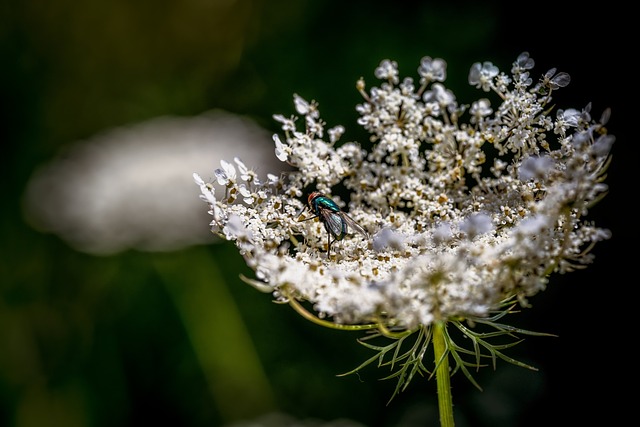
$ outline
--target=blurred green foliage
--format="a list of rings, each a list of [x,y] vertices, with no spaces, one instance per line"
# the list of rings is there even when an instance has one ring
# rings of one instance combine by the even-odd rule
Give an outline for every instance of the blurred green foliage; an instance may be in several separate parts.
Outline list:
[[[597,61],[606,56],[609,69],[624,68],[601,49],[599,36],[583,37],[586,19],[575,10],[556,9],[544,16],[521,14],[498,2],[420,2],[219,0],[149,1],[102,0],[49,2],[10,0],[0,8],[0,101],[3,105],[1,189],[2,193],[0,273],[0,426],[129,426],[162,423],[184,426],[220,426],[279,410],[300,419],[332,420],[346,417],[370,426],[414,426],[438,422],[434,381],[419,380],[387,406],[393,383],[377,380],[388,373],[371,369],[368,376],[339,378],[334,375],[351,370],[371,354],[355,342],[357,335],[322,330],[238,280],[239,274],[253,276],[230,243],[199,247],[161,254],[129,252],[103,258],[75,252],[55,236],[40,234],[23,223],[20,205],[23,188],[34,168],[67,145],[109,128],[165,114],[192,115],[215,107],[250,116],[273,132],[280,130],[270,117],[273,113],[292,114],[292,93],[319,101],[323,120],[347,127],[346,139],[366,140],[355,123],[359,97],[354,84],[361,75],[373,86],[373,69],[384,57],[398,61],[402,74],[414,76],[421,56],[443,57],[448,63],[448,85],[464,103],[480,96],[467,85],[467,72],[472,62],[490,60],[505,70],[523,49],[537,61],[534,75],[554,66],[570,73],[574,82],[557,99],[578,108],[594,100],[594,112],[613,107],[612,132],[620,139],[618,112],[610,97],[622,85],[613,79],[598,79]],[[523,311],[520,327],[560,334],[560,339],[532,338],[514,350],[513,356],[542,369],[537,374],[500,364],[497,372],[480,372],[478,381],[487,387],[483,394],[470,387],[461,375],[454,377],[453,392],[459,426],[539,425],[552,417],[578,423],[603,404],[601,398],[580,385],[590,364],[576,361],[590,336],[575,324],[588,306],[599,302],[592,292],[614,263],[613,244],[605,241],[593,268],[565,277],[552,277],[549,290],[534,300],[534,308]],[[608,206],[616,200],[614,182],[619,172],[616,144],[610,180],[613,194],[594,210],[598,224],[616,230]],[[612,7],[593,17],[603,33],[616,40],[616,10]],[[568,394],[581,403],[568,403]]]

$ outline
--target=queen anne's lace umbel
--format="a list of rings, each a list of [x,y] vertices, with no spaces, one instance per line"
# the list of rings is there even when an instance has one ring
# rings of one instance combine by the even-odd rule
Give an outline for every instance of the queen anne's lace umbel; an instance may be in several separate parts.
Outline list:
[[[368,153],[356,142],[336,144],[344,130],[340,125],[327,130],[315,102],[293,95],[298,117],[273,116],[282,126],[284,137],[274,135],[276,157],[296,169],[280,177],[270,175],[264,182],[238,159],[215,171],[216,182],[224,187],[223,194],[215,194],[214,185],[194,175],[212,215],[212,231],[234,242],[257,278],[251,282],[282,300],[308,301],[319,316],[344,324],[380,323],[388,327],[409,329],[436,322],[488,316],[506,300],[517,299],[524,304],[528,298],[545,288],[549,274],[569,272],[593,261],[590,251],[596,242],[610,237],[610,233],[583,219],[591,206],[603,197],[608,187],[602,183],[614,137],[606,133],[607,109],[598,121],[591,120],[591,108],[553,110],[552,93],[570,82],[568,74],[551,69],[536,82],[529,76],[535,62],[525,52],[516,59],[508,76],[490,62],[474,63],[469,74],[469,83],[494,97],[495,105],[486,97],[464,106],[444,84],[447,64],[441,59],[423,58],[418,69],[419,87],[409,76],[400,81],[397,63],[385,59],[374,73],[383,83],[367,92],[362,79],[356,84],[365,101],[357,107],[359,122],[371,135],[372,149]],[[333,244],[327,255],[327,234],[320,220],[301,221],[304,202],[309,191],[320,191],[331,198],[370,234],[369,240],[356,232]],[[332,193],[338,184],[351,192],[348,204]]]

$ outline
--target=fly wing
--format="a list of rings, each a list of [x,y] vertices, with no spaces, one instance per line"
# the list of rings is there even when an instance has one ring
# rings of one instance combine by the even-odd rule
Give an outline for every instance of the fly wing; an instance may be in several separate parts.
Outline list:
[[[346,235],[347,229],[347,224],[344,219],[342,215],[343,213],[339,211],[335,212],[329,209],[325,208],[320,210],[321,217],[328,232],[332,235],[338,240],[340,240]]]
[[[343,212],[340,212],[340,216],[341,215],[343,220],[348,226],[368,239],[369,235],[367,231],[354,220],[347,214]]]

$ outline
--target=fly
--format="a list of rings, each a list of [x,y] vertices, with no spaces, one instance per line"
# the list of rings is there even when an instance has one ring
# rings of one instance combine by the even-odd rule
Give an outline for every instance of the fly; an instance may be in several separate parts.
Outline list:
[[[330,257],[330,252],[332,243],[338,240],[342,240],[346,236],[349,227],[361,234],[366,238],[369,237],[368,233],[353,219],[339,208],[337,204],[330,198],[319,192],[311,192],[308,197],[308,207],[314,215],[301,221],[304,221],[319,218],[328,234],[328,257]]]

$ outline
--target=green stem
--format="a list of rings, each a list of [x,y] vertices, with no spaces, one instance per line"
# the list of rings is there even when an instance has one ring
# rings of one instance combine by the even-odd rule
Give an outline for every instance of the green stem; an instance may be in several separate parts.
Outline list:
[[[433,329],[433,338],[434,352],[436,367],[436,375],[438,402],[441,427],[454,427],[453,407],[450,380],[447,345],[445,341],[445,334],[446,322],[435,322]]]
[[[229,423],[258,416],[266,412],[272,412],[276,407],[274,394],[246,325],[234,298],[222,274],[222,267],[205,247],[164,254],[155,254],[153,258],[155,269],[173,300],[203,374],[208,383],[211,396],[224,422]]]
[[[347,325],[339,324],[332,322],[320,319],[309,312],[294,298],[289,298],[289,305],[304,318],[322,326],[334,329],[349,330],[367,330],[379,328],[377,324],[359,325]]]

